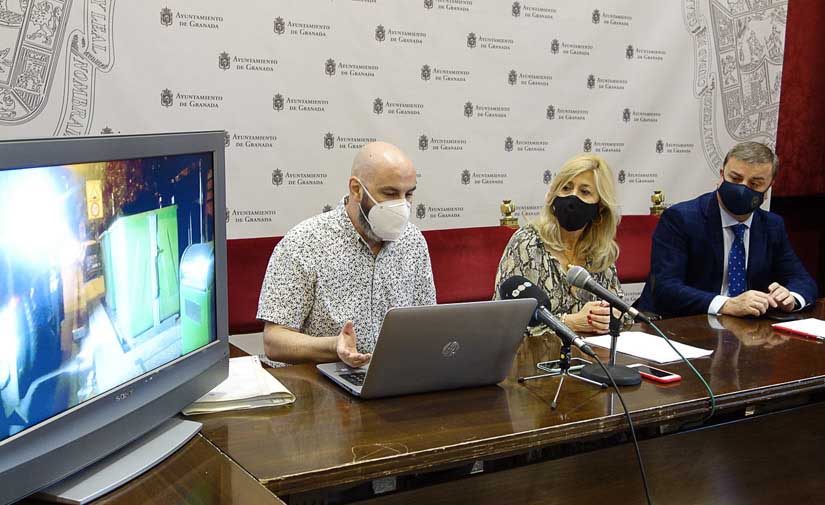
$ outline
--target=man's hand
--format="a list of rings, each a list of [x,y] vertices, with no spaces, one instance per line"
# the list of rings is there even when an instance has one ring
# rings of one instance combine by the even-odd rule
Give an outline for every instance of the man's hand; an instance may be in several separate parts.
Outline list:
[[[350,366],[355,367],[360,367],[365,365],[371,360],[371,353],[363,354],[358,352],[356,346],[356,337],[352,321],[347,320],[337,338],[336,347],[336,352],[341,360]]]
[[[770,296],[775,302],[780,310],[787,312],[792,312],[796,307],[796,298],[790,293],[788,289],[776,282],[769,285],[769,292]]]
[[[771,294],[753,290],[749,290],[735,297],[729,299],[721,306],[720,313],[725,315],[740,316],[761,316],[767,311],[769,307],[775,308],[778,306]]]

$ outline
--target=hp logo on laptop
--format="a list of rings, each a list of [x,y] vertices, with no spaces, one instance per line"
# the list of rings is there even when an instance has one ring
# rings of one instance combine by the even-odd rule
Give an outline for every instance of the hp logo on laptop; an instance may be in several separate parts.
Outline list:
[[[446,358],[450,358],[456,355],[460,348],[458,341],[453,341],[446,344],[442,349],[442,355]]]

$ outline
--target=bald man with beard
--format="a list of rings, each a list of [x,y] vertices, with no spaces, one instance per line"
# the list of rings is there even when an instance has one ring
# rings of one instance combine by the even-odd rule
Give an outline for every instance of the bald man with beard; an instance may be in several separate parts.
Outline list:
[[[399,148],[384,142],[373,142],[362,147],[355,156],[348,182],[348,192],[338,207],[329,212],[309,218],[291,229],[273,251],[261,290],[257,317],[265,322],[264,345],[267,357],[278,364],[315,363],[341,361],[356,367],[368,364],[386,312],[388,308],[436,304],[436,298],[428,249],[422,234],[409,220],[412,199],[416,186],[416,172],[412,162]]]

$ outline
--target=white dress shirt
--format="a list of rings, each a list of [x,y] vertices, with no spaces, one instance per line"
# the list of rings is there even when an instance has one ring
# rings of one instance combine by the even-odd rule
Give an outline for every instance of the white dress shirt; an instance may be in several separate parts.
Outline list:
[[[729,256],[735,235],[733,228],[735,225],[740,224],[727,210],[720,205],[721,224],[722,228],[724,250],[723,257],[723,277],[719,296],[715,296],[709,305],[707,314],[718,315],[723,305],[729,298],[728,294],[729,290],[728,267]],[[752,212],[743,223],[746,227],[743,238],[745,253],[745,269],[747,272],[749,253],[749,248],[750,228],[754,217]],[[805,301],[802,296],[794,292],[790,292],[795,298],[801,307],[805,307]]]

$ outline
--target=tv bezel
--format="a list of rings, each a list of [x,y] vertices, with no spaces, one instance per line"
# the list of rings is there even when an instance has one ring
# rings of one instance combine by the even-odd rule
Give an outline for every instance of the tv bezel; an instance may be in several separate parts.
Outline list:
[[[55,483],[99,460],[153,429],[216,386],[228,375],[228,321],[226,277],[226,229],[224,131],[202,132],[171,133],[85,137],[23,139],[0,142],[0,171],[14,169],[202,153],[213,153],[213,162],[216,340],[200,348],[0,441],[0,504],[10,503]]]

